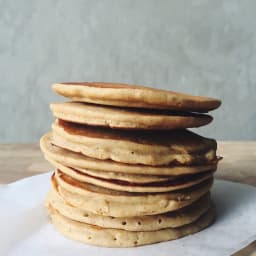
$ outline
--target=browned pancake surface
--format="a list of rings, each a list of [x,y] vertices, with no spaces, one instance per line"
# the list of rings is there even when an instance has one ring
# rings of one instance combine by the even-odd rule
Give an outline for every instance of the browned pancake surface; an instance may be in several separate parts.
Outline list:
[[[120,83],[92,82],[64,82],[64,83],[53,84],[53,89],[58,93],[64,96],[79,99],[86,102],[101,103],[101,104],[119,106],[135,107],[164,109],[168,109],[185,111],[206,112],[218,108],[222,104],[220,100],[212,98],[200,96],[195,96],[177,92],[167,90],[163,90],[139,85],[131,85]],[[77,90],[73,88],[79,88]]]
[[[118,140],[135,142],[140,144],[153,145],[167,145],[178,144],[182,147],[183,146],[189,146],[191,152],[198,152],[210,149],[217,150],[217,144],[215,140],[203,137],[188,130],[162,131],[124,131],[101,127],[96,127],[90,126],[69,122],[59,119],[58,118],[56,124],[64,129],[69,134],[95,138],[110,139]]]

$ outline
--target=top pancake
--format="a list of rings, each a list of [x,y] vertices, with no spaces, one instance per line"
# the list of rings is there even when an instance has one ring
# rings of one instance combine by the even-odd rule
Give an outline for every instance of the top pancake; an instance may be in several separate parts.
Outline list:
[[[220,100],[212,98],[199,96],[194,96],[186,94],[170,91],[151,88],[137,85],[133,85],[114,83],[92,82],[77,82],[75,83],[72,82],[68,83],[58,83],[53,85],[53,89],[56,93],[69,98],[75,101],[93,103],[105,105],[125,107],[147,108],[152,109],[165,109],[177,111],[206,112],[218,108],[222,104]]]

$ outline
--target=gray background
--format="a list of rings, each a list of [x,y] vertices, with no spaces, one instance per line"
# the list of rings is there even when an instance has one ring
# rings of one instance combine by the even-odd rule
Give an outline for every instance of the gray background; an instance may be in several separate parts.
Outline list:
[[[63,100],[52,92],[50,86],[54,81],[111,81],[143,84],[156,87],[221,98],[223,102],[222,107],[213,113],[215,120],[211,125],[197,130],[202,134],[219,139],[232,140],[256,139],[256,56],[255,52],[256,34],[256,1],[252,0],[219,0],[163,1],[145,0],[57,1],[51,0],[27,1],[0,0],[0,114],[1,118],[0,131],[0,142],[36,142],[42,134],[48,130],[53,119],[48,107],[49,102]]]

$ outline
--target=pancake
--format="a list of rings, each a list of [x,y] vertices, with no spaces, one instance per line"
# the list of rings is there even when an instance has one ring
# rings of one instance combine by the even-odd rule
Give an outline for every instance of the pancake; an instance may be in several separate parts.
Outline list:
[[[210,194],[207,194],[189,206],[176,211],[163,214],[148,216],[125,218],[117,218],[99,215],[88,212],[72,206],[68,204],[59,196],[58,192],[53,189],[48,193],[46,204],[46,208],[52,207],[65,217],[73,220],[105,228],[112,228],[125,230],[130,231],[151,231],[163,229],[168,228],[174,228],[185,225],[191,223],[195,221],[210,208]]]
[[[74,169],[80,172],[81,173],[97,178],[111,180],[116,180],[135,183],[142,184],[154,182],[162,182],[176,179],[178,177],[176,176],[163,176],[139,174],[129,174],[118,172],[109,172],[96,170],[90,170],[84,169],[77,167],[68,167],[66,168]],[[55,161],[49,157],[50,156],[45,155],[46,160],[48,160],[54,167],[62,169],[62,168],[58,167],[63,164],[60,163]]]
[[[68,83],[58,83],[53,85],[53,89],[56,93],[69,98],[75,101],[94,103],[106,105],[127,107],[131,107],[155,109],[165,109],[179,111],[202,112],[206,112],[218,108],[222,104],[220,100],[212,98],[199,96],[195,96],[171,91],[156,89],[137,85],[133,85],[114,83],[92,82],[85,82],[75,83],[72,82]]]
[[[168,228],[155,231],[129,231],[118,229],[108,228],[104,228],[94,225],[92,225],[72,220],[63,216],[56,210],[50,206],[49,209],[49,214],[53,224],[60,233],[69,238],[82,242],[90,244],[99,246],[112,247],[131,247],[171,240],[172,240],[188,235],[198,232],[203,229],[210,225],[214,221],[215,217],[215,212],[214,207],[212,207],[196,221],[190,224],[175,228]]]
[[[218,160],[213,161],[209,163],[205,163],[200,165],[184,166],[179,165],[157,166],[135,165],[120,163],[109,160],[100,160],[96,159],[77,153],[58,147],[52,144],[52,134],[47,132],[40,140],[40,145],[41,149],[47,157],[53,159],[54,161],[62,163],[63,165],[72,167],[76,169],[80,168],[80,169],[110,172],[133,174],[158,175],[163,175],[167,176],[172,175],[179,175],[196,173],[209,171],[212,170],[216,170]]]
[[[54,103],[50,105],[53,115],[60,119],[77,123],[91,125],[123,129],[152,130],[163,130],[180,129],[198,127],[208,124],[212,121],[212,117],[204,114],[186,113],[181,113],[166,111],[147,110],[135,109],[126,109],[114,107],[97,105],[85,103],[73,102],[68,102],[64,103]]]
[[[169,192],[155,193],[133,193],[108,189],[83,182],[80,182],[66,175],[58,170],[56,170],[55,174],[52,178],[52,185],[59,193],[64,200],[75,207],[100,215],[116,217],[128,217],[148,215],[153,215],[176,210],[191,204],[208,192],[214,180],[211,178],[195,186],[181,190]]]
[[[202,137],[188,130],[162,131],[162,133],[133,131],[119,131],[110,129],[86,126],[68,122],[62,120],[58,120],[52,125],[53,131],[53,139],[52,143],[60,147],[68,149],[75,152],[81,153],[90,157],[104,160],[109,159],[119,162],[131,164],[158,165],[167,165],[171,163],[177,163],[185,165],[200,164],[210,162],[216,160],[216,153],[217,145],[215,140]]]
[[[54,166],[58,169],[63,173],[79,181],[89,183],[101,187],[114,190],[132,192],[164,192],[177,190],[193,186],[200,183],[205,180],[213,176],[213,172],[208,172],[189,175],[176,176],[176,179],[173,179],[165,181],[145,183],[144,184],[135,182],[131,182],[109,179],[98,178],[81,172],[73,168],[67,167],[55,161]]]

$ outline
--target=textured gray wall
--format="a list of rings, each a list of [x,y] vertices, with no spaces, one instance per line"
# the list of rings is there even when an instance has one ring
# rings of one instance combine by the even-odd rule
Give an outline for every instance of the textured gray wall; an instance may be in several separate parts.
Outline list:
[[[1,118],[0,131],[0,142],[36,142],[45,131],[49,130],[53,119],[47,105],[52,101],[63,100],[51,92],[50,85],[56,81],[111,81],[144,84],[156,87],[221,98],[223,102],[222,108],[214,112],[215,121],[210,125],[199,130],[203,134],[220,139],[256,139],[256,48],[256,0],[212,0],[170,1],[138,0],[64,1],[44,0],[38,1],[16,0],[0,0],[0,114]]]

